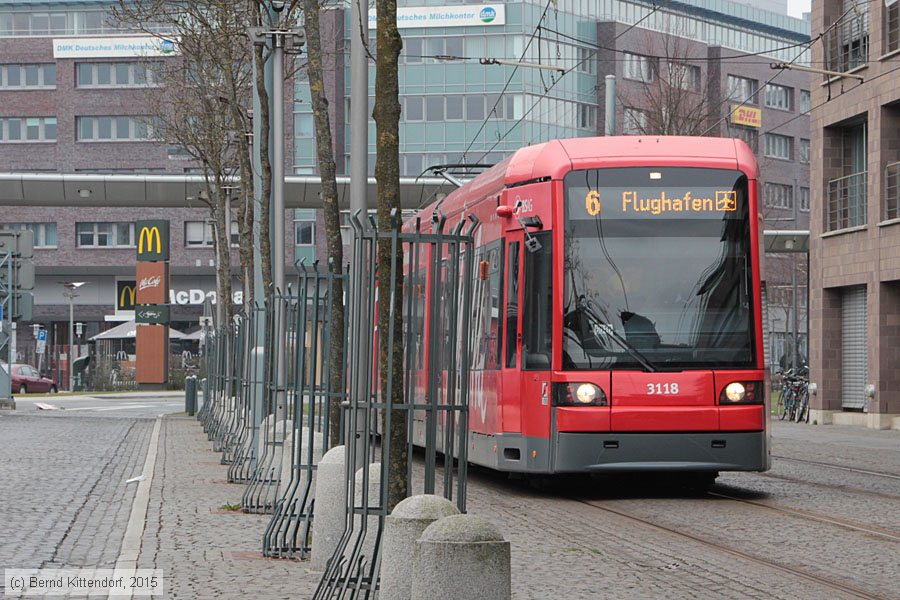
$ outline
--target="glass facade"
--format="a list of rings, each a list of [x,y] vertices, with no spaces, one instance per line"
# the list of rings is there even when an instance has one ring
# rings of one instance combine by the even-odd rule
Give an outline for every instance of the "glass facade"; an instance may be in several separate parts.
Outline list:
[[[648,0],[561,0],[548,6],[545,0],[505,2],[505,24],[478,26],[403,28],[404,48],[400,57],[401,119],[401,175],[416,177],[432,165],[465,162],[494,164],[520,147],[557,138],[597,135],[600,124],[596,47],[610,41],[597,39],[597,22],[612,21],[668,32],[744,52],[769,52],[772,58],[795,60],[799,49],[793,46],[809,40],[809,22],[727,0],[690,0],[662,5]],[[294,173],[313,174],[317,171],[308,84],[301,80],[296,88]],[[499,65],[481,65],[479,58],[495,58],[563,67],[563,72]],[[463,5],[472,0],[399,0],[400,7]],[[369,174],[374,173],[375,125],[369,118]],[[374,105],[375,65],[370,62],[368,108],[370,116]],[[344,125],[344,172],[349,170],[350,123]],[[344,111],[349,115],[350,73],[344,77]],[[636,62],[635,69],[652,77],[653,66]],[[345,37],[355,30],[345,10]],[[374,46],[374,30],[369,31],[370,44]]]

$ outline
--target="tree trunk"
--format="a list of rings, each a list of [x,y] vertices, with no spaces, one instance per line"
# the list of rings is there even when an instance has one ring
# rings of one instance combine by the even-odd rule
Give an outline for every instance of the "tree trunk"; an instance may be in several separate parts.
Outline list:
[[[377,50],[374,118],[376,123],[377,154],[375,172],[377,183],[377,206],[379,231],[386,232],[392,230],[391,212],[396,209],[399,217],[400,203],[399,166],[399,122],[400,112],[398,70],[398,59],[403,44],[396,24],[397,0],[376,0],[377,22],[376,46]],[[403,404],[403,361],[402,306],[403,275],[402,268],[402,245],[397,244],[396,253],[389,240],[379,241],[377,283],[380,291],[378,308],[379,338],[379,364],[382,401],[387,401],[387,382],[392,379],[392,403]],[[409,495],[409,482],[407,478],[407,410],[393,410],[389,435],[391,447],[390,462],[388,466],[388,511]],[[389,347],[389,334],[393,330],[393,348]],[[392,264],[396,270],[392,279]]]
[[[260,100],[260,115],[253,117],[260,119],[260,139],[256,142],[259,146],[261,161],[261,180],[260,235],[260,250],[262,266],[262,281],[265,292],[266,298],[272,297],[272,270],[270,225],[271,221],[270,208],[272,189],[272,169],[269,148],[270,136],[270,122],[269,96],[265,83],[265,69],[264,48],[255,46],[254,55],[257,69],[256,74],[256,84]],[[284,241],[276,241],[278,249],[282,247]],[[283,215],[276,215],[276,218],[283,218]]]
[[[225,203],[230,201],[230,194],[221,192],[224,182],[219,181],[213,182],[207,180],[207,192],[210,198],[212,218],[214,222],[213,232],[216,257],[217,291],[217,303],[221,308],[222,322],[218,323],[220,327],[232,321],[233,313],[231,272],[230,223],[226,223],[226,216]]]
[[[343,245],[341,241],[334,151],[327,96],[325,95],[318,0],[304,0],[307,58],[307,67],[314,119],[318,165],[322,183],[322,193],[329,269],[335,276],[341,275],[343,262]],[[330,327],[330,342],[328,350],[329,374],[328,388],[335,394],[344,389],[345,381],[342,370],[344,351],[346,344],[343,293],[343,283],[336,276],[330,289],[332,308]],[[338,445],[340,436],[340,396],[334,396],[330,399],[329,442],[331,446]]]

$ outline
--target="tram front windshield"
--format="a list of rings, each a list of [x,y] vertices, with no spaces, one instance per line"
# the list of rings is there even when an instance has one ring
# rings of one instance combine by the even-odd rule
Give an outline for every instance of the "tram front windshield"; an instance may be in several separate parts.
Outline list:
[[[752,368],[754,351],[749,201],[746,175],[738,171],[700,168],[662,168],[632,167],[573,171],[565,177],[566,211],[564,270],[563,367],[567,369],[636,369],[656,371],[709,368]]]

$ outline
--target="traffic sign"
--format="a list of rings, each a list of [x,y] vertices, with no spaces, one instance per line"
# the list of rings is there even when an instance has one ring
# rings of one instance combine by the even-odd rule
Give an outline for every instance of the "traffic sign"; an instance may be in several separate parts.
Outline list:
[[[42,329],[38,331],[37,340],[40,341],[46,342],[47,338],[47,331],[46,329]]]
[[[39,355],[45,354],[44,353],[46,349],[46,338],[44,339],[40,339],[40,337],[37,341],[36,346],[36,353]]]

